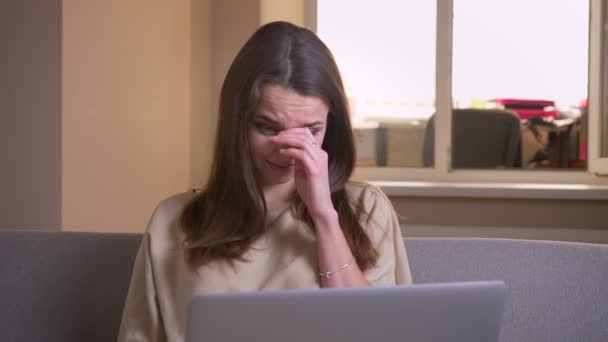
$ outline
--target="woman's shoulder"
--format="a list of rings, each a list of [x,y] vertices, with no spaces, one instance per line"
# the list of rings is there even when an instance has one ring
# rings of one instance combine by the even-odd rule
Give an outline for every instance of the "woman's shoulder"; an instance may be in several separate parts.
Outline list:
[[[388,198],[380,188],[372,184],[362,181],[355,181],[351,180],[346,185],[345,189],[350,200],[355,204],[362,204],[366,210],[379,206],[392,208],[392,207]]]
[[[177,233],[180,217],[187,204],[196,197],[198,193],[195,189],[176,194],[164,199],[158,204],[153,213],[148,224],[147,231],[151,236],[156,235],[164,235],[168,234],[173,236]]]
[[[390,231],[390,227],[397,221],[396,214],[391,202],[381,189],[375,185],[359,181],[351,181],[347,184],[346,188],[350,203],[356,212],[360,212],[360,221],[368,233],[380,240]]]

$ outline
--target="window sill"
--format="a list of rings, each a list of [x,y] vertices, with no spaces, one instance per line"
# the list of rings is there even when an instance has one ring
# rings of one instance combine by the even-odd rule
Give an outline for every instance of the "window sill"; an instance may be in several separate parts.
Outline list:
[[[608,186],[602,185],[570,184],[517,183],[513,184],[497,183],[472,183],[450,182],[414,182],[392,181],[372,181],[371,183],[381,188],[387,196],[424,197],[445,197],[452,198],[456,197],[479,198],[518,199],[544,199],[567,200],[608,200]]]

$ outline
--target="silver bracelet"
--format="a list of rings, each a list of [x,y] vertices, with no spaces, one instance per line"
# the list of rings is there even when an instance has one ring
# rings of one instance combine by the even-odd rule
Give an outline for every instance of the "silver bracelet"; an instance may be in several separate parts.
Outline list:
[[[335,270],[331,271],[323,272],[319,273],[319,275],[320,277],[324,277],[325,279],[329,279],[332,275],[350,266],[354,263],[356,259],[353,257],[350,261],[341,266]]]

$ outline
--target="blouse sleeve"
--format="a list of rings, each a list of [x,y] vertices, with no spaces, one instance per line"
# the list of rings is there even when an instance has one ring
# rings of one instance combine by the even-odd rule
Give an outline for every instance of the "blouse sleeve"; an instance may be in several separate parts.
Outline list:
[[[376,266],[366,271],[364,275],[372,286],[395,285],[403,285],[412,284],[412,277],[408,259],[398,219],[396,213],[387,197],[379,189],[373,188],[369,190],[371,199],[366,203],[371,203],[366,209],[371,212],[371,216],[367,221],[367,230],[371,240],[379,255]]]
[[[136,342],[157,342],[166,341],[166,336],[162,322],[157,300],[155,284],[150,259],[150,238],[149,233],[145,233],[142,240],[135,262],[119,332],[118,341],[121,342],[131,341]]]

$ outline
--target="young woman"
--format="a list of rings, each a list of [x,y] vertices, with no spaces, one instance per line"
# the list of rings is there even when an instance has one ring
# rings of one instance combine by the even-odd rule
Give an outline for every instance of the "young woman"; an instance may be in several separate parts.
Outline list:
[[[221,90],[218,127],[211,176],[203,192],[192,191],[172,197],[159,204],[151,219],[136,260],[118,341],[183,341],[187,304],[194,293],[280,290],[303,288],[366,286],[411,283],[410,271],[396,215],[389,201],[380,190],[369,185],[349,181],[356,160],[348,107],[340,74],[330,51],[311,31],[284,22],[274,22],[261,27],[244,45],[230,67]]]

